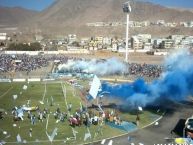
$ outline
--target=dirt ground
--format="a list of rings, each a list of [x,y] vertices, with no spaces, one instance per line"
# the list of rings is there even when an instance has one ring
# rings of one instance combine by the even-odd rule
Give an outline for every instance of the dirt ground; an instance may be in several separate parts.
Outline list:
[[[131,64],[132,62],[135,63],[140,63],[155,64],[159,64],[163,63],[164,59],[164,56],[158,56],[152,55],[148,55],[144,53],[132,52],[133,53],[129,53],[128,58],[128,60]],[[115,57],[119,59],[124,60],[125,58],[125,54],[123,53],[119,53],[107,51],[95,51],[97,52],[92,52],[89,54],[83,54],[77,55],[79,54],[73,55],[67,55],[70,56],[82,58],[86,58],[90,59],[94,58],[99,59],[105,59]]]

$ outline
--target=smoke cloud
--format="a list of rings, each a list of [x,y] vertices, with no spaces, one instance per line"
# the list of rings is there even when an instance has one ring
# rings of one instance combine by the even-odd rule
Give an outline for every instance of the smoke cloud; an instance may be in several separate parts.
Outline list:
[[[121,61],[115,58],[110,58],[112,59],[102,60],[96,60],[94,59],[90,61],[77,60],[73,61],[74,60],[70,60],[65,64],[63,64],[58,66],[59,72],[77,72],[90,73],[95,74],[100,76],[107,75],[120,74],[125,73],[127,72],[127,68],[126,64],[125,64]]]
[[[193,96],[193,56],[185,49],[184,49],[176,53],[173,53],[170,57],[166,58],[165,63],[166,71],[162,74],[160,78],[149,83],[145,82],[142,77],[138,79],[132,83],[126,83],[117,85],[113,85],[108,83],[103,83],[102,86],[102,91],[106,91],[109,92],[109,97],[115,98],[121,100],[125,104],[123,105],[127,105],[131,107],[140,106],[144,107],[147,105],[153,105],[158,104],[161,99],[163,103],[165,99],[166,100],[181,101],[185,100],[188,96]]]

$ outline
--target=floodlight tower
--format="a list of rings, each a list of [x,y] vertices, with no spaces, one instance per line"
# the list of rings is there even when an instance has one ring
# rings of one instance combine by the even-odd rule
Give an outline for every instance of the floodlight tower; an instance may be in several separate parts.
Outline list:
[[[126,48],[125,61],[128,62],[128,42],[129,28],[129,15],[131,12],[131,10],[130,1],[126,2],[123,4],[123,12],[126,13],[127,18],[126,19],[126,47],[125,50]]]

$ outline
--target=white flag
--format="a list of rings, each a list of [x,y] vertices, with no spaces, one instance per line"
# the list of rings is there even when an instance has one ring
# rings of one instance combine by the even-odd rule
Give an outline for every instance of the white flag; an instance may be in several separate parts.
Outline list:
[[[17,95],[13,95],[13,99],[15,100],[19,97]]]
[[[21,136],[18,134],[16,138],[17,138],[17,142],[22,142]]]
[[[92,83],[91,86],[89,93],[95,100],[96,98],[98,93],[101,86],[101,83],[98,77],[95,75]]]
[[[143,108],[139,106],[138,109],[139,111],[143,111]]]
[[[25,84],[23,87],[23,90],[27,90],[27,86]]]

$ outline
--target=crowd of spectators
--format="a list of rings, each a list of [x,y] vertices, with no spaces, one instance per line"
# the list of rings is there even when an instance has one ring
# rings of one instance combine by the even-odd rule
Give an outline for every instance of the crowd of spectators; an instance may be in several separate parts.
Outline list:
[[[129,65],[128,63],[128,73],[129,75],[133,75],[143,77],[150,77],[155,78],[159,77],[161,73],[162,73],[164,68],[162,67],[164,66],[159,65],[147,64],[143,63],[145,64],[130,63]]]
[[[61,64],[62,63],[66,63],[68,60],[69,59],[73,59],[70,57],[60,55],[56,56],[57,55],[52,55],[44,56],[40,55],[30,56],[25,54],[19,55],[11,55],[1,54],[0,57],[0,72],[8,72],[13,71],[13,70],[17,72],[18,71],[24,71],[29,72],[35,70],[39,68],[46,67],[48,66],[49,62],[54,62],[55,60],[59,60]]]
[[[49,64],[49,62],[59,62],[60,64],[67,63],[69,59],[77,60],[82,60],[82,58],[78,58],[61,55],[38,55],[32,56],[24,54],[20,55],[12,55],[0,54],[0,72],[5,72],[16,71],[14,72],[23,71],[30,72],[37,69],[44,67],[47,67]],[[146,64],[130,63],[127,66],[128,69],[126,74],[124,75],[131,75],[139,77],[149,77],[154,78],[159,77],[163,70],[163,67],[159,65]]]
[[[9,55],[1,54],[0,57],[0,72],[5,72],[14,71],[12,70],[17,71],[24,71],[29,72],[33,70],[35,70],[42,67],[46,67],[48,64],[48,60],[47,62],[46,58],[39,56],[34,56],[24,55],[26,54],[22,55]]]

